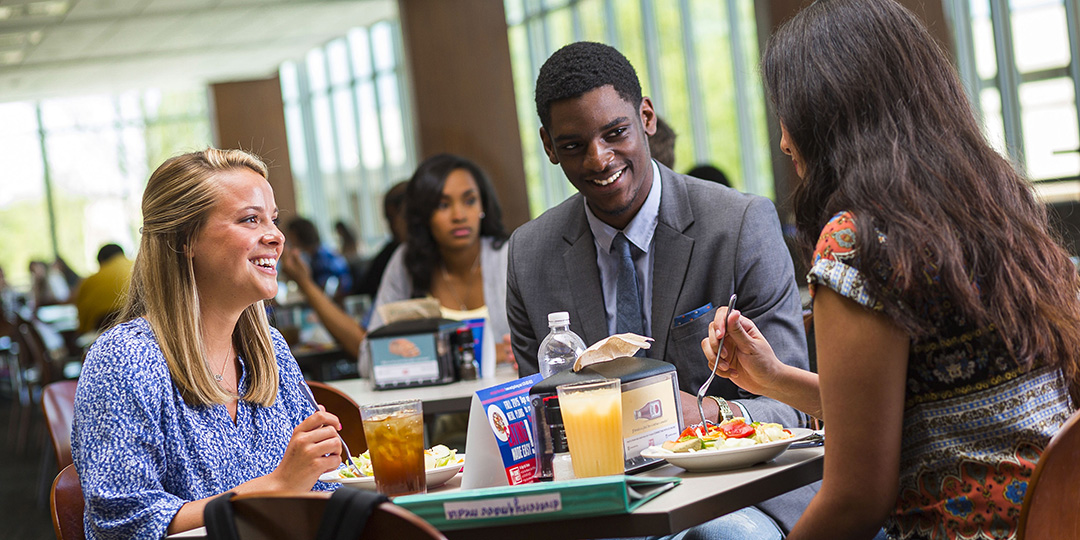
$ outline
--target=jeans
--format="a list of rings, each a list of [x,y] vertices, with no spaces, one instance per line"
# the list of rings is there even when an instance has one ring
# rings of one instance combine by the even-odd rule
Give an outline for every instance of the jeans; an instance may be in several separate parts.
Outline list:
[[[747,507],[685,530],[675,534],[661,537],[647,537],[647,540],[780,540],[784,536],[775,522],[768,516],[755,507]]]

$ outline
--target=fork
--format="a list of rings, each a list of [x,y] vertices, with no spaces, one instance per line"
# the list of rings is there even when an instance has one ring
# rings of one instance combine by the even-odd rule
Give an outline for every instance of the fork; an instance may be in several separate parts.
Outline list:
[[[365,476],[354,462],[353,456],[340,432],[335,431],[345,451],[347,458],[347,462],[354,471],[357,476]],[[318,405],[314,398],[314,397],[307,385],[302,380],[297,383],[301,391],[301,394],[306,397],[309,403],[318,410]]]
[[[699,389],[697,393],[697,406],[702,422],[702,428],[707,434],[709,422],[706,418],[703,411],[702,402],[710,385],[716,374],[716,365],[720,360],[720,355],[727,331],[719,340],[715,362],[708,378],[705,382]],[[726,329],[727,314],[729,314],[734,307],[737,297],[734,293],[730,296],[727,312],[725,315],[724,324]]]

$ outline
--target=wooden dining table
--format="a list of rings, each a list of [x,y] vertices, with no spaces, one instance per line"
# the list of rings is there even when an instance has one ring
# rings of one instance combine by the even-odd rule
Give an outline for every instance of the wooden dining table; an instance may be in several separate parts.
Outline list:
[[[552,540],[577,540],[593,538],[635,537],[672,534],[820,480],[823,473],[824,446],[790,449],[771,461],[744,468],[725,471],[693,473],[669,464],[635,475],[650,477],[680,477],[680,484],[648,501],[629,513],[572,518],[551,518],[525,523],[480,526],[441,531],[450,540]],[[441,493],[460,489],[461,473],[442,486],[431,489],[428,493]],[[205,528],[168,536],[168,538],[206,538]]]

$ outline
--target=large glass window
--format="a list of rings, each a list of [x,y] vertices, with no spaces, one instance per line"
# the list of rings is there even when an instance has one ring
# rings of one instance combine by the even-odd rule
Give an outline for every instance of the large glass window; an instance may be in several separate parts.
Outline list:
[[[29,285],[28,265],[31,260],[51,261],[60,256],[78,273],[85,276],[97,270],[96,252],[104,243],[118,243],[132,256],[137,248],[142,190],[151,170],[171,155],[210,146],[212,140],[205,89],[133,91],[117,95],[102,95],[0,104],[0,215],[0,263],[8,280],[22,289]]]
[[[414,167],[414,154],[406,88],[400,30],[396,21],[382,21],[367,27],[353,29],[346,35],[308,53],[303,60],[283,63],[280,71],[288,137],[297,195],[298,212],[317,224],[326,243],[334,223],[341,220],[356,231],[361,251],[370,254],[381,246],[389,232],[382,216],[382,194],[395,183],[409,178]]]
[[[511,56],[529,197],[532,215],[537,215],[575,192],[558,168],[548,163],[538,136],[539,124],[532,95],[538,69],[551,53],[572,41],[587,40],[603,42],[618,48],[634,65],[645,93],[651,98],[658,113],[676,131],[675,170],[686,171],[698,164],[710,163],[725,171],[736,188],[772,197],[773,188],[769,158],[764,99],[756,66],[758,52],[753,0],[505,0]]]
[[[1080,3],[1075,0],[952,0],[946,2],[952,19],[960,70],[975,104],[981,114],[987,137],[1003,152],[1008,154],[1034,181],[1080,180],[1080,116],[1078,112],[1077,87],[1080,69]]]

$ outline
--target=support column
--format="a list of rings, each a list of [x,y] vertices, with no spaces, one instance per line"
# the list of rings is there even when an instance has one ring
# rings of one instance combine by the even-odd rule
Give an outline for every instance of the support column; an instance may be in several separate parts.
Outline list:
[[[419,160],[444,151],[458,154],[477,162],[490,176],[504,211],[504,222],[510,231],[530,218],[503,0],[399,0],[399,14],[415,103],[414,112]]]
[[[289,157],[281,89],[279,78],[275,75],[269,79],[213,84],[210,88],[212,98],[214,143],[216,147],[226,149],[242,149],[258,155],[268,166],[270,183],[274,191],[275,199],[282,217],[296,215],[295,191]]]

